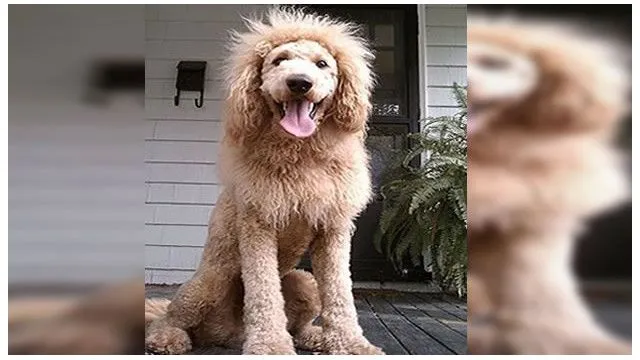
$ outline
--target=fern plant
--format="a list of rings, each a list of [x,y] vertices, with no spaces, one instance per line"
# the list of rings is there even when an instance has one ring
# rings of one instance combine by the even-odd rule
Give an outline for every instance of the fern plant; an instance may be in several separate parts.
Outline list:
[[[454,95],[461,110],[453,116],[430,118],[423,121],[420,132],[409,135],[411,144],[408,152],[396,163],[390,165],[388,174],[394,174],[385,178],[380,190],[383,197],[383,208],[377,233],[374,242],[376,249],[387,256],[397,269],[403,267],[405,261],[409,260],[416,266],[422,266],[433,274],[434,281],[445,291],[455,291],[460,296],[466,295],[467,259],[467,213],[466,209],[467,149],[466,131],[467,117],[466,89],[454,83]]]

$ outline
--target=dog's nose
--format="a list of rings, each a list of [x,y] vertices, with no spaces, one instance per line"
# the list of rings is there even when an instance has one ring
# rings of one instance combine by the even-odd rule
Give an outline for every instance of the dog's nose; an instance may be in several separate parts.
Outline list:
[[[291,92],[298,94],[305,94],[310,90],[313,85],[310,78],[304,75],[296,75],[289,77],[286,81],[286,83]]]

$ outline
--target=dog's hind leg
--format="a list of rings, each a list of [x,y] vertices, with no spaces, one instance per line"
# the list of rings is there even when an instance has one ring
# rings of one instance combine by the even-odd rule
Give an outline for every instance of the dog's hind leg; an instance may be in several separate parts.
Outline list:
[[[192,342],[188,332],[198,331],[207,316],[215,308],[225,308],[225,304],[231,302],[224,294],[228,293],[232,284],[230,280],[237,271],[237,264],[228,260],[224,266],[202,266],[211,261],[209,254],[205,254],[201,261],[201,265],[194,277],[180,287],[169,304],[165,315],[153,321],[148,327],[145,343],[147,350],[155,353],[170,354],[182,354],[191,350]]]
[[[159,354],[183,354],[191,350],[192,345],[187,330],[197,326],[203,318],[204,309],[203,308],[206,304],[206,296],[210,295],[207,291],[202,277],[196,276],[181,286],[168,306],[166,313],[149,324],[146,335],[145,346],[148,351]]]
[[[302,270],[293,270],[285,275],[282,279],[282,290],[285,301],[285,310],[287,317],[287,329],[292,334],[296,347],[306,350],[315,351],[322,351],[322,328],[311,323],[320,315],[321,305],[317,284],[312,274]]]
[[[193,332],[199,329],[206,317],[214,307],[223,307],[225,301],[224,294],[228,293],[232,284],[230,280],[239,273],[238,253],[235,229],[232,219],[235,215],[235,210],[228,194],[223,192],[218,199],[218,204],[212,213],[209,228],[208,238],[199,267],[192,279],[182,285],[173,298],[168,307],[165,315],[153,321],[148,327],[145,343],[147,350],[155,353],[170,354],[180,354],[188,352],[192,346],[192,340],[187,331]]]

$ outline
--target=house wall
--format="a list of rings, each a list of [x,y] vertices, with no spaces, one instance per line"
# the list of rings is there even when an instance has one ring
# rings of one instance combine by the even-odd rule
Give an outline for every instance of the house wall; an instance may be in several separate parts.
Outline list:
[[[467,59],[466,46],[467,42],[466,25],[466,5],[418,5],[418,14],[420,25],[419,45],[420,69],[428,69],[421,72],[421,88],[424,88],[423,84],[427,84],[427,91],[421,93],[421,114],[429,116],[438,116],[451,115],[457,111],[457,105],[452,94],[452,86],[454,82],[463,85],[467,85],[466,70]]]
[[[206,236],[208,216],[220,191],[215,165],[220,138],[222,134],[220,118],[222,102],[220,67],[225,55],[224,47],[228,29],[243,29],[240,15],[263,11],[267,6],[250,5],[148,5],[146,13],[146,153],[145,166],[147,171],[146,192],[145,278],[148,283],[182,283],[191,276],[198,263]],[[455,111],[450,86],[455,81],[465,84],[466,70],[466,8],[462,6],[420,6],[422,39],[427,41],[420,58],[428,71],[421,71],[421,77],[428,89],[423,95],[423,107],[428,104],[429,115],[438,115]],[[208,65],[204,107],[198,110],[192,102],[198,94],[183,94],[179,107],[173,105],[174,87],[177,61],[190,59],[206,60]]]
[[[142,39],[144,27],[140,20],[144,13],[143,6],[95,5],[9,5],[8,30],[8,160],[9,164],[8,181],[8,282],[16,286],[31,285],[92,284],[140,275],[144,216],[144,170],[141,166],[144,156],[142,140],[144,133],[142,94],[110,94],[104,105],[96,107],[82,101],[89,87],[88,73],[94,60],[105,58],[143,60]]]
[[[222,134],[221,121],[222,94],[221,69],[225,55],[225,45],[230,29],[245,29],[240,16],[263,11],[268,7],[261,5],[147,5],[146,10],[146,81],[145,101],[147,130],[145,136],[146,157],[145,166],[147,173],[146,189],[145,256],[145,279],[147,283],[179,283],[188,279],[199,262],[203,244],[206,239],[206,226],[210,212],[220,191],[215,165],[219,143]],[[194,93],[182,93],[179,107],[174,106],[176,65],[181,60],[207,60],[205,99],[203,108],[195,108],[194,99],[200,94]]]

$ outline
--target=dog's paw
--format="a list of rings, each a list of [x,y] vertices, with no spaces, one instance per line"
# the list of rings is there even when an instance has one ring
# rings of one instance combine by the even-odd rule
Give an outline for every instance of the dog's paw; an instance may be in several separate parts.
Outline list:
[[[147,351],[157,354],[170,355],[178,355],[186,353],[191,350],[192,346],[190,338],[186,331],[175,327],[161,327],[163,328],[154,329],[146,336],[145,343],[145,347]]]
[[[494,327],[493,324],[480,324],[476,321],[470,321],[468,325],[467,336],[468,353],[471,355],[498,355],[499,353],[496,345],[497,343],[496,338],[499,333]]]
[[[93,355],[120,354],[127,345],[127,340],[117,331],[107,324],[95,324],[90,322],[74,321],[66,321],[61,318],[51,322],[41,321],[35,321],[17,328],[10,329],[8,339],[8,354],[13,355],[54,355],[58,354],[73,355]]]
[[[497,327],[491,331],[480,331],[469,328],[469,348],[471,353],[475,355],[602,355],[616,355],[631,354],[631,345],[627,342],[614,336],[610,335],[599,329],[588,326],[580,327],[557,324],[545,326],[528,324],[522,324],[518,326]]]
[[[513,335],[506,336],[498,341],[498,349],[502,354],[531,355],[615,355],[631,354],[631,346],[620,340],[605,336],[601,337],[579,336],[550,336],[531,334],[528,339],[523,336],[514,337]]]
[[[338,352],[329,352],[332,354],[338,354],[361,355],[385,355],[384,351],[380,348],[373,345],[367,340],[364,338],[360,339],[360,340],[347,345],[344,349],[342,349]]]
[[[385,354],[382,349],[373,345],[362,335],[354,335],[359,332],[344,330],[328,330],[323,334],[324,346],[323,344],[324,350],[333,355],[383,355]]]
[[[275,336],[272,334],[263,334],[260,336],[254,336],[248,337],[243,346],[243,354],[252,355],[296,355],[296,353],[292,338],[288,333],[279,336]]]
[[[586,345],[587,347],[585,354],[594,354],[617,355],[632,355],[632,347],[630,342],[625,340],[613,337],[604,337],[597,340],[593,341]]]

